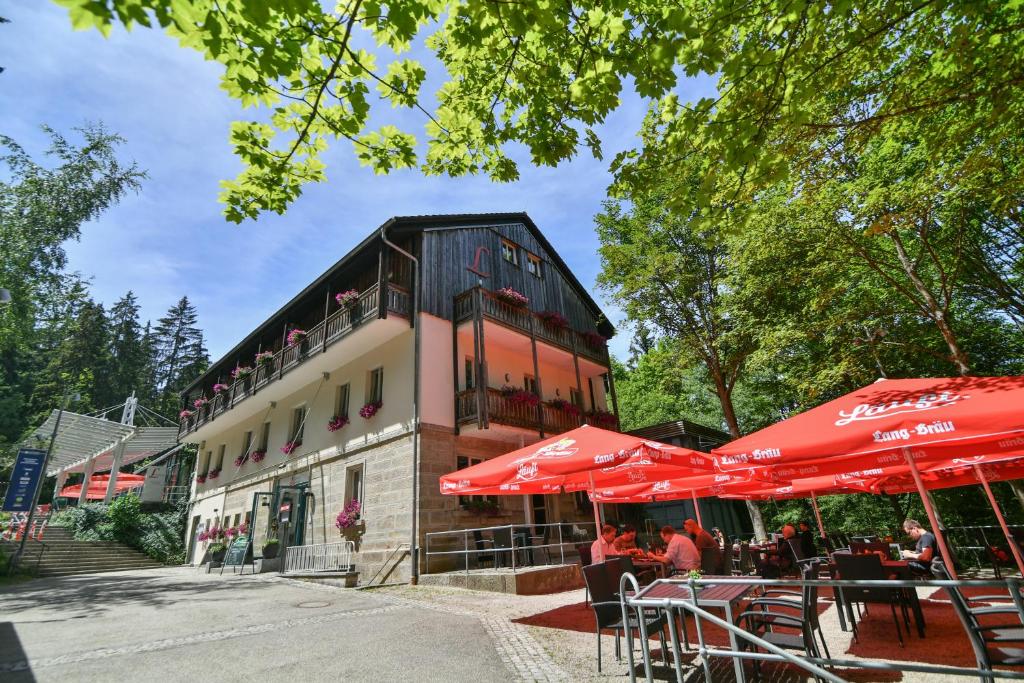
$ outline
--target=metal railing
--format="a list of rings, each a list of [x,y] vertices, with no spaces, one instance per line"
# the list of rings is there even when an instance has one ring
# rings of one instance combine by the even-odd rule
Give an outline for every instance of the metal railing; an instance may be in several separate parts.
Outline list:
[[[972,526],[954,526],[946,528],[947,541],[954,546],[955,551],[966,551],[971,553],[975,563],[979,568],[989,565],[989,558],[985,555],[986,547],[1006,547],[1007,540],[1000,526],[996,525],[974,525]],[[1015,540],[1024,536],[1024,525],[1008,525]],[[960,561],[965,560],[961,554]]]
[[[689,587],[689,597],[684,599],[636,597],[640,588],[635,576],[625,572],[620,579],[620,602],[624,623],[628,623],[629,609],[634,609],[638,618],[639,634],[646,681],[653,683],[648,631],[642,613],[646,609],[665,610],[669,615],[668,621],[672,650],[675,654],[675,669],[677,680],[682,680],[681,658],[679,654],[678,630],[675,626],[674,612],[680,609],[693,615],[697,632],[698,648],[707,681],[712,681],[711,657],[779,662],[795,665],[824,680],[842,682],[836,671],[829,671],[821,667],[835,667],[940,674],[982,678],[1003,678],[1024,680],[1024,672],[994,670],[881,660],[844,659],[836,657],[808,657],[788,652],[752,634],[698,606],[700,587],[727,584],[759,587],[774,586],[797,587],[811,586],[837,588],[841,591],[843,587],[868,588],[918,588],[923,587],[946,588],[951,587],[968,588],[975,587],[1007,589],[1006,601],[1012,600],[1024,626],[1024,597],[1021,593],[1022,581],[1017,579],[995,580],[858,580],[824,579],[772,580],[755,577],[725,577],[719,578],[666,580]],[[767,653],[723,647],[710,648],[705,642],[702,621],[726,630],[732,638],[738,638],[766,651]],[[626,629],[626,645],[631,682],[635,683],[636,677],[631,629]]]
[[[284,560],[284,574],[311,574],[327,572],[348,572],[352,570],[352,558],[354,551],[354,541],[343,541],[331,543],[296,546],[290,546],[285,549]]]
[[[582,526],[569,522],[541,524],[515,524],[425,533],[426,573],[430,573],[430,558],[462,556],[464,570],[467,574],[470,569],[470,556],[474,556],[474,563],[478,569],[481,555],[491,558],[495,569],[507,558],[512,572],[535,566],[536,552],[543,549],[550,561],[552,547],[558,549],[561,564],[565,564],[566,546],[573,552],[577,543],[589,543],[593,541],[593,525]],[[462,539],[462,549],[447,549]],[[490,538],[484,537],[484,533],[490,533]],[[438,550],[439,545],[445,549]],[[517,565],[517,554],[520,560]],[[523,562],[524,557],[530,560]]]
[[[181,419],[179,423],[179,437],[194,431],[255,393],[264,386],[281,377],[305,361],[348,335],[363,324],[377,318],[379,314],[379,290],[376,284],[361,293],[357,301],[332,313],[308,330],[306,339],[301,343],[278,350],[268,363],[258,365],[250,376],[235,380],[227,390],[212,397],[207,405],[195,410],[190,417]],[[410,315],[410,295],[405,289],[392,283],[387,288],[387,313],[405,317]]]

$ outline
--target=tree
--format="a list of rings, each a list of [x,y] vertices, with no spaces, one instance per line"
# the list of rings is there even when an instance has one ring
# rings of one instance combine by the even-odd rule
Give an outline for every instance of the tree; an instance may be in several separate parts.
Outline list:
[[[763,0],[738,6],[733,0],[685,0],[669,5],[640,2],[509,3],[480,0],[346,0],[329,9],[316,0],[60,0],[76,28],[95,27],[108,34],[113,24],[157,26],[225,67],[222,87],[243,105],[267,107],[269,122],[246,121],[233,124],[230,139],[245,168],[223,193],[227,217],[235,222],[269,211],[283,212],[307,183],[325,180],[323,153],[331,139],[351,140],[358,158],[379,173],[418,165],[426,173],[484,173],[501,182],[517,178],[518,170],[505,148],[521,142],[535,164],[556,165],[584,147],[600,158],[601,142],[593,128],[620,104],[623,85],[631,83],[639,96],[657,104],[653,118],[667,134],[616,161],[638,159],[642,163],[618,168],[620,182],[639,192],[682,160],[699,154],[716,173],[696,196],[699,202],[720,193],[752,192],[789,174],[793,178],[822,154],[821,141],[838,135],[856,147],[884,128],[938,113],[953,113],[953,125],[930,125],[921,131],[940,158],[967,140],[999,140],[1016,128],[1024,83],[1024,53],[1020,31],[1024,6],[992,0],[892,0],[809,3]],[[420,112],[426,126],[426,155],[420,160],[416,136],[389,123],[371,131],[373,89],[386,104]],[[398,56],[415,43],[434,53],[446,73],[432,103],[420,93],[428,74],[423,62]],[[717,96],[693,101],[680,75],[717,77]]]
[[[113,371],[111,381],[117,395],[127,396],[134,392],[140,399],[153,395],[153,389],[148,385],[147,368],[150,361],[146,347],[147,341],[144,337],[138,316],[140,308],[136,296],[130,290],[110,308],[109,323],[111,330],[111,351]]]
[[[671,341],[674,347],[705,368],[709,384],[718,400],[729,433],[736,439],[742,434],[731,394],[753,347],[750,335],[737,328],[727,315],[723,297],[726,280],[727,250],[718,235],[699,227],[690,215],[680,215],[672,211],[665,199],[672,194],[696,192],[702,168],[696,163],[676,180],[664,182],[657,192],[633,198],[628,211],[617,201],[604,202],[604,212],[596,217],[602,264],[599,285],[610,292],[632,320],[640,321]],[[756,504],[748,502],[756,533],[762,537],[765,531]]]
[[[156,359],[156,383],[159,394],[159,406],[163,413],[175,413],[178,402],[178,394],[207,368],[209,359],[204,343],[202,331],[197,327],[197,312],[186,296],[182,297],[157,323],[152,335]]]

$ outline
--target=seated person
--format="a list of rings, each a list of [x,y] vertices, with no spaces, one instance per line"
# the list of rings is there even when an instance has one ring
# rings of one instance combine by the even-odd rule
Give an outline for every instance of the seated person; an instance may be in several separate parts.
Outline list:
[[[601,536],[592,543],[591,550],[591,564],[597,564],[602,563],[611,557],[617,556],[619,554],[615,549],[613,544],[616,534],[616,528],[609,524],[605,524],[602,528]]]
[[[814,536],[806,519],[799,522],[799,533],[801,548],[805,558],[810,558],[817,557],[819,554],[816,546]]]
[[[797,537],[795,528],[790,524],[785,524],[782,529],[782,538],[779,542],[777,550],[768,554],[757,567],[762,578],[779,578],[783,572],[790,570],[796,565],[796,558],[788,541]]]
[[[935,536],[924,528],[917,520],[907,519],[902,526],[904,530],[916,543],[915,551],[903,550],[904,558],[910,559],[909,568],[916,575],[931,577],[931,563],[939,555]]]
[[[624,554],[628,551],[637,549],[636,540],[636,536],[637,532],[635,526],[627,523],[623,528],[622,534],[617,537],[613,543],[614,548],[617,554]]]
[[[719,546],[710,533],[705,530],[693,519],[688,519],[684,521],[684,528],[698,550],[701,551],[706,548],[718,548]]]
[[[654,556],[655,559],[669,565],[669,568],[677,573],[697,569],[701,567],[700,554],[695,545],[686,535],[677,533],[672,526],[664,526],[659,533],[667,545],[664,554]]]

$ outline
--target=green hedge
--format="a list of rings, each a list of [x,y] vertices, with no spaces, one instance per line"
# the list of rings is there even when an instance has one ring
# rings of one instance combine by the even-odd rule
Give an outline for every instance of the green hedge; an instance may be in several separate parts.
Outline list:
[[[143,512],[138,496],[127,495],[116,499],[110,505],[93,503],[66,509],[56,513],[51,522],[54,526],[69,528],[77,540],[109,540],[122,542],[165,564],[183,564],[185,554],[184,539],[187,504],[185,500],[160,512]]]

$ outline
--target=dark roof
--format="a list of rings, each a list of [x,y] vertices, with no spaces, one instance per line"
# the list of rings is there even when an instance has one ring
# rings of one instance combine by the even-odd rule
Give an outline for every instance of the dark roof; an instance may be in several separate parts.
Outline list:
[[[524,224],[534,235],[550,254],[584,302],[588,304],[598,317],[604,317],[603,312],[525,211],[496,213],[448,214],[402,216],[392,217],[378,227],[333,265],[271,315],[230,350],[208,367],[212,369],[233,357],[271,326],[278,326],[284,322],[288,311],[312,292],[318,290],[342,268],[351,262],[362,252],[379,243],[381,230],[394,228],[398,233],[413,233],[432,228],[463,228],[480,227],[498,224]],[[192,381],[181,394],[187,394],[205,379],[209,370]]]
[[[683,419],[648,426],[638,429],[632,430],[626,433],[658,441],[667,442],[670,438],[688,436],[696,438],[703,448],[707,445],[706,450],[723,445],[733,439],[728,433]]]

